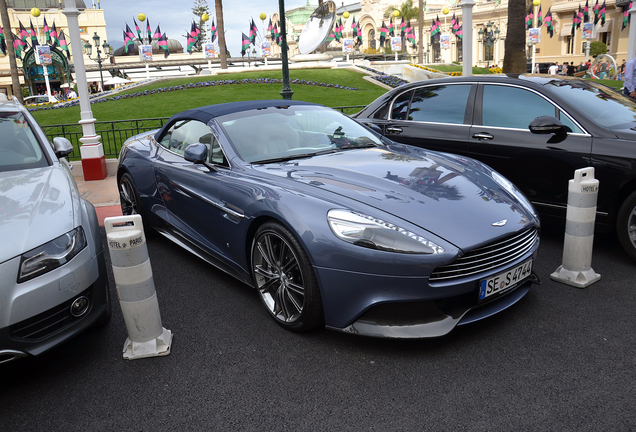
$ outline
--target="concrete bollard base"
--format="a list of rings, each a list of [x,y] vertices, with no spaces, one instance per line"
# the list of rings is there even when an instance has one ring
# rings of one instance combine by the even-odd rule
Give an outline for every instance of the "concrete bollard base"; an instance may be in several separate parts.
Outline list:
[[[570,270],[565,269],[563,266],[559,266],[557,270],[549,276],[551,279],[562,283],[582,289],[600,280],[601,276],[600,274],[594,272],[592,268],[580,271]]]
[[[164,328],[162,334],[158,337],[146,342],[134,342],[127,338],[124,345],[123,354],[124,359],[131,360],[150,357],[163,356],[170,354],[170,350],[172,339],[172,332]]]

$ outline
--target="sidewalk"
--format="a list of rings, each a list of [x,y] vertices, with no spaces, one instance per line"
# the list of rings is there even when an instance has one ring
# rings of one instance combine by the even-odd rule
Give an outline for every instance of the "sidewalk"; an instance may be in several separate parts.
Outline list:
[[[102,180],[92,181],[86,181],[79,177],[75,178],[81,197],[87,200],[95,206],[100,226],[104,225],[104,218],[109,217],[122,215],[119,195],[117,187],[116,176],[109,176]]]

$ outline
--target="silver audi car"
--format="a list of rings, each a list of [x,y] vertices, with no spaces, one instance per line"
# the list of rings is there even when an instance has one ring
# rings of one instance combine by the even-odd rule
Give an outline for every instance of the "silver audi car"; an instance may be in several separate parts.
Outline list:
[[[30,355],[37,355],[65,341],[91,326],[109,322],[111,311],[107,274],[97,216],[93,205],[81,198],[65,157],[73,151],[71,143],[64,138],[55,138],[52,145],[28,111],[14,99],[0,101],[0,363]]]

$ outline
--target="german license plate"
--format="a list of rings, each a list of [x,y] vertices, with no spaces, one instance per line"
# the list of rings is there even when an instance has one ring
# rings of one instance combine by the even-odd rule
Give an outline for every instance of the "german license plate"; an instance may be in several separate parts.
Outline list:
[[[488,279],[482,280],[480,283],[479,299],[482,300],[490,296],[506,291],[531,275],[532,269],[532,259],[531,259],[509,270]]]

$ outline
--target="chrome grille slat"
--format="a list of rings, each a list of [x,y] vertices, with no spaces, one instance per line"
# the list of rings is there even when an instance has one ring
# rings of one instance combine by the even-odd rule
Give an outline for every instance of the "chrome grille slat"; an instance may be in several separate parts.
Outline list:
[[[530,244],[534,243],[534,239],[530,238],[525,240],[521,244],[516,244],[514,248],[499,251],[495,254],[487,255],[482,254],[479,256],[484,258],[482,258],[466,261],[463,263],[477,263],[498,258],[503,256],[504,258],[511,253],[521,250],[523,254],[527,249],[529,242]],[[449,267],[456,267],[461,264],[456,263],[448,266]]]
[[[532,249],[538,239],[538,230],[534,227],[521,233],[493,244],[470,251],[453,263],[436,268],[432,273],[430,279],[431,282],[440,281],[446,281],[460,278],[506,266],[525,254]]]

